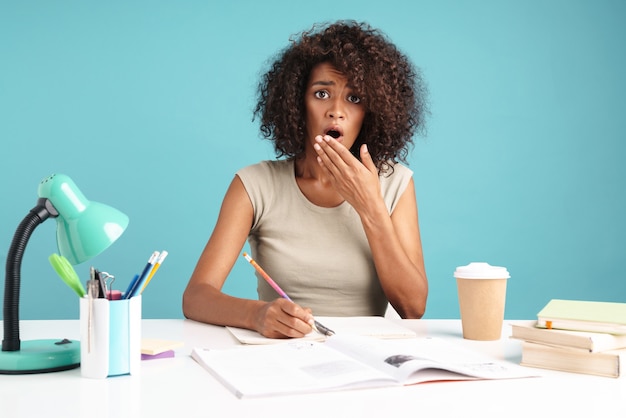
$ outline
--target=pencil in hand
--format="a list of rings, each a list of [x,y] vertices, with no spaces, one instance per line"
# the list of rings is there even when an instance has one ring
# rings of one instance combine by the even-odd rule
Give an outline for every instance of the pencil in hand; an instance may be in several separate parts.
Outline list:
[[[249,256],[245,251],[243,254],[244,257],[270,285],[280,296],[288,300],[293,302],[292,300],[264,270],[260,267],[256,261]],[[320,323],[314,319],[309,323],[315,331],[323,335],[328,336],[334,335],[334,331],[324,326]]]

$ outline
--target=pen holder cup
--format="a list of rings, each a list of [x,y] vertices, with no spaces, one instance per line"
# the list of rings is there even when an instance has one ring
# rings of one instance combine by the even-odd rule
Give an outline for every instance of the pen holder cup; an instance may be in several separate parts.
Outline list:
[[[91,305],[88,297],[80,298],[81,366],[81,373],[83,377],[99,379],[115,376],[132,374],[138,374],[140,369],[141,355],[141,295],[129,299],[111,300],[100,298],[92,299]]]

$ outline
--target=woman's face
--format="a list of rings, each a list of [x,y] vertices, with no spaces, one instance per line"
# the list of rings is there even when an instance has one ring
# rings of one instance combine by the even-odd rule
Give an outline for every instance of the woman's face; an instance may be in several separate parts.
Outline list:
[[[328,63],[320,63],[312,69],[307,86],[305,97],[307,144],[313,144],[316,135],[330,135],[349,149],[354,143],[360,131],[365,114],[365,107],[360,98],[353,90],[345,76]]]

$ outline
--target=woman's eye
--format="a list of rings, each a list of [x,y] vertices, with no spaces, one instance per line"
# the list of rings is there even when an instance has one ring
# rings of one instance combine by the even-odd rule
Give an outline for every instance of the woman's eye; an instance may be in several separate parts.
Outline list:
[[[360,97],[354,95],[350,95],[347,97],[347,101],[351,103],[356,104],[360,103],[361,101]]]
[[[319,90],[321,91],[316,91],[314,94],[316,98],[323,99],[330,97],[328,92],[324,90]]]

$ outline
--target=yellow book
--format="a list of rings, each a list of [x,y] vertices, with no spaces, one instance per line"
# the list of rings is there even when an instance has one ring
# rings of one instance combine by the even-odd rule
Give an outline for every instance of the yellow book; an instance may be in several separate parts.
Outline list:
[[[617,334],[626,334],[626,303],[552,299],[537,315],[538,321],[537,325],[543,328],[547,328],[597,332]]]

